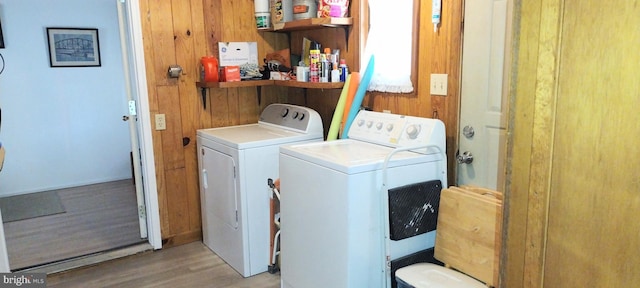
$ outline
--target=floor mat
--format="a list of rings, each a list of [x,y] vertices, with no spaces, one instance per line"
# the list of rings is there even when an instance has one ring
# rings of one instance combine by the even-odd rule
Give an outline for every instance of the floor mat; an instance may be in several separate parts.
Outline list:
[[[5,197],[0,198],[0,210],[2,214],[2,218],[4,223],[51,215],[57,214],[65,212],[65,209],[56,191],[48,191],[44,192],[32,193],[27,194]]]

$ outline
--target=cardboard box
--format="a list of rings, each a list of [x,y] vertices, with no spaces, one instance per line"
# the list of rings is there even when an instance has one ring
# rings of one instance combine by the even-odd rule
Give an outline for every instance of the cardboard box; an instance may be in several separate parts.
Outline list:
[[[250,64],[258,64],[258,55],[257,42],[218,42],[219,50],[219,63],[220,67],[229,66],[238,66],[249,63]]]
[[[226,66],[221,68],[221,81],[224,82],[228,82],[241,81],[240,71],[240,67],[238,66]]]

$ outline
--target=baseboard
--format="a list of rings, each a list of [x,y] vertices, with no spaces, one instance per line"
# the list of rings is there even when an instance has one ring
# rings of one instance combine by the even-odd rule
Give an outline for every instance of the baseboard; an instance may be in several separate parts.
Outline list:
[[[168,248],[178,246],[189,243],[194,242],[202,241],[202,230],[196,230],[194,231],[190,231],[179,234],[174,235],[167,238],[163,239],[162,244],[162,248]]]

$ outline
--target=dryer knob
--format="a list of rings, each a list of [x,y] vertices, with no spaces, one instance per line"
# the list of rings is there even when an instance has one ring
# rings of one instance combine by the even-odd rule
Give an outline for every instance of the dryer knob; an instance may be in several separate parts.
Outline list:
[[[305,118],[305,114],[304,113],[300,113],[299,120],[301,121]]]
[[[373,121],[368,121],[366,124],[367,127],[370,128],[373,126]]]
[[[298,118],[298,117],[300,113],[296,111],[294,111],[292,115],[292,119],[294,119]]]
[[[379,130],[381,130],[383,126],[383,123],[382,122],[378,122],[376,125],[376,128]]]
[[[357,125],[359,126],[363,126],[365,122],[365,121],[361,119],[357,121]]]
[[[393,130],[394,126],[393,124],[389,124],[386,126],[386,130],[389,132],[391,132]]]
[[[283,108],[281,112],[281,117],[283,117],[283,118],[287,116],[289,112],[289,109],[287,108]]]

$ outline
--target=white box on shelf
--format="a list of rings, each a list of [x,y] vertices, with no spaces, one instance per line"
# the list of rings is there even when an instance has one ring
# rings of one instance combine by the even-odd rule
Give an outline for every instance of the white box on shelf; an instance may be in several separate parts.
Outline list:
[[[219,50],[219,57],[220,61],[219,64],[221,67],[228,66],[240,66],[248,63],[251,64],[258,64],[258,57],[257,42],[218,42]]]

